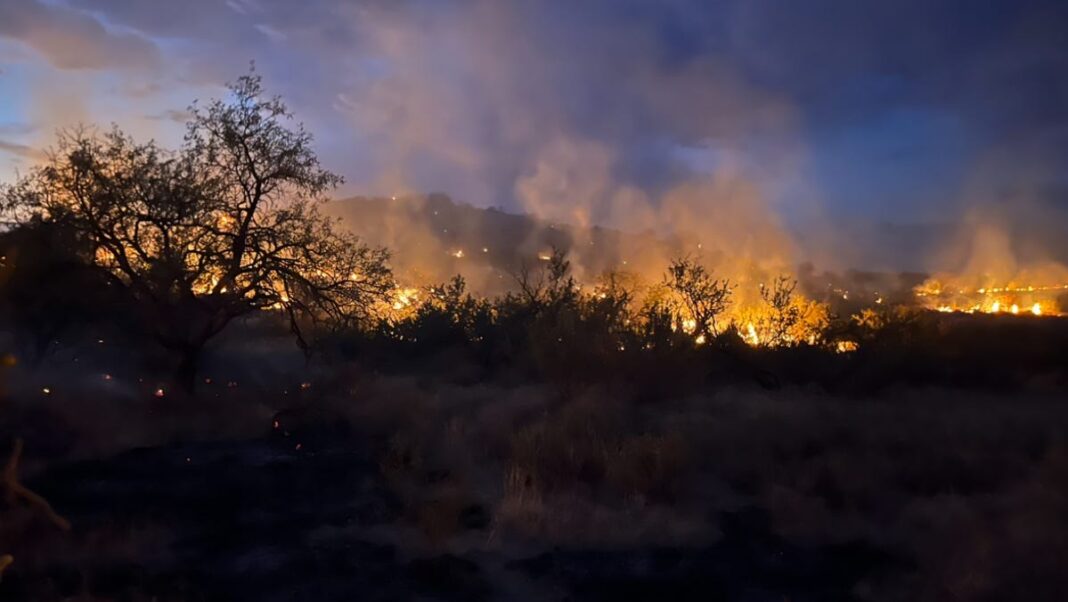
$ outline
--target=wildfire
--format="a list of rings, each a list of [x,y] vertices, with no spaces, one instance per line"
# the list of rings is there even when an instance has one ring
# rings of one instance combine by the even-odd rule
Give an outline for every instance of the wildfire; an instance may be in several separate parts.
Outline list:
[[[836,345],[836,353],[847,353],[856,351],[858,348],[858,344],[854,341],[845,340],[841,341],[838,341]]]
[[[413,288],[398,288],[394,294],[392,306],[394,310],[400,311],[413,306],[419,301],[419,289]]]
[[[760,339],[752,322],[749,322],[746,326],[745,334],[741,334],[742,339],[747,343],[751,345],[756,346],[760,344]]]
[[[376,304],[374,311],[380,318],[391,321],[401,320],[413,315],[422,303],[421,292],[420,288],[398,286],[387,299]]]
[[[1023,285],[1015,284],[974,288],[948,285],[933,279],[916,288],[915,293],[920,303],[932,309],[945,313],[974,313],[1023,315],[1028,314],[1033,316],[1058,315],[1062,313],[1058,308],[1058,294],[1068,291],[1068,285]]]

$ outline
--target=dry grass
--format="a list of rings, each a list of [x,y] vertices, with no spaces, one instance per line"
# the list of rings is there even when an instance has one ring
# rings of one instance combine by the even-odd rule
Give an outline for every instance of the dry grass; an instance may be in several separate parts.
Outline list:
[[[343,419],[374,454],[380,474],[402,506],[402,520],[422,549],[525,546],[624,547],[712,543],[718,536],[718,513],[752,505],[769,510],[775,532],[798,544],[819,545],[864,540],[902,559],[906,568],[892,576],[862,584],[861,596],[875,600],[1007,599],[1028,591],[1027,599],[1053,599],[1068,588],[1059,560],[1068,555],[1068,405],[1040,394],[984,394],[936,389],[900,389],[867,398],[833,397],[815,390],[711,389],[649,403],[609,389],[586,388],[562,398],[553,387],[449,384],[428,378],[372,376],[359,372],[326,385],[317,382],[302,401]],[[178,438],[235,438],[265,434],[271,415],[292,399],[249,389],[187,402],[94,398],[85,405],[59,394],[36,402],[75,433],[76,446],[54,459],[107,455],[125,447],[163,443]],[[467,524],[473,508],[484,511],[489,525]],[[110,545],[121,555],[120,533]]]
[[[458,390],[412,393],[440,428],[423,430],[423,457],[455,457],[471,494],[490,501],[494,509],[493,546],[511,541],[564,546],[630,546],[694,544],[716,540],[717,513],[752,504],[770,510],[775,531],[802,545],[826,545],[862,540],[888,551],[909,567],[891,580],[866,583],[865,597],[873,599],[993,599],[1022,587],[1044,600],[1050,588],[1063,582],[1055,562],[1068,550],[1068,408],[1055,399],[1038,396],[982,394],[937,390],[903,390],[868,399],[846,399],[798,389],[770,393],[744,389],[710,392],[649,406],[595,389],[567,402],[550,398],[534,401],[530,391]],[[432,510],[451,525],[454,510],[439,502]],[[404,450],[420,445],[408,440]]]

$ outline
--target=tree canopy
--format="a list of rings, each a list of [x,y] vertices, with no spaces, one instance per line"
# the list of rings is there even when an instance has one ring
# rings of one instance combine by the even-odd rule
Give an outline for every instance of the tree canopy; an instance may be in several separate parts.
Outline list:
[[[283,312],[302,346],[308,323],[350,324],[367,317],[372,305],[394,288],[386,250],[366,245],[318,212],[325,193],[343,182],[340,177],[322,168],[312,148],[313,137],[299,125],[291,127],[292,115],[279,97],[264,97],[260,77],[251,72],[229,86],[230,97],[199,107],[194,103],[183,144],[176,150],[164,149],[154,141],[139,142],[116,128],[103,132],[86,127],[63,131],[43,164],[0,192],[6,217],[15,228],[44,223],[62,224],[79,235],[87,264],[102,271],[112,286],[127,293],[153,337],[162,345],[182,354],[181,377],[191,383],[200,349],[235,318],[269,308]]]

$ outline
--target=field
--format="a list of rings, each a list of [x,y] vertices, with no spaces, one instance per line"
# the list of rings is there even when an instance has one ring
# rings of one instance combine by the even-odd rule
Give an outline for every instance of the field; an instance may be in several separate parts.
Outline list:
[[[464,345],[421,353],[367,336],[338,346],[351,351],[307,363],[264,325],[243,324],[213,348],[194,394],[158,390],[153,378],[115,369],[139,351],[120,342],[67,344],[36,366],[8,366],[2,432],[25,439],[20,478],[73,526],[63,532],[31,505],[17,504],[0,523],[0,539],[15,559],[1,585],[17,600],[575,599],[814,600],[1054,600],[1067,585],[1061,562],[1068,550],[1068,409],[1065,405],[1064,320],[927,314],[910,343],[871,344],[851,354],[743,347],[741,356],[703,347],[669,357],[648,354],[635,363],[605,364],[582,379],[550,362],[527,371],[503,363],[483,364]]]
[[[1068,583],[1068,269],[1040,241],[1058,222],[1022,234],[977,210],[963,218],[960,257],[931,272],[820,271],[868,263],[835,251],[823,267],[798,249],[746,165],[690,148],[720,135],[654,136],[670,177],[652,188],[607,185],[621,164],[601,145],[500,171],[524,203],[516,213],[455,203],[442,194],[336,199],[346,181],[320,164],[311,135],[252,66],[219,98],[167,113],[185,132],[177,146],[93,126],[61,128],[47,153],[12,143],[35,158],[28,170],[0,187],[0,460],[0,600],[123,602],[402,600],[982,601],[1063,599]],[[454,156],[489,186],[492,166],[459,149]],[[715,100],[687,84],[668,96]],[[260,14],[258,2],[226,2],[236,13]],[[384,169],[382,185],[401,186],[405,172]],[[810,187],[787,177],[785,187],[806,198]],[[336,91],[334,110],[358,108]],[[62,10],[66,3],[44,3],[40,15]]]

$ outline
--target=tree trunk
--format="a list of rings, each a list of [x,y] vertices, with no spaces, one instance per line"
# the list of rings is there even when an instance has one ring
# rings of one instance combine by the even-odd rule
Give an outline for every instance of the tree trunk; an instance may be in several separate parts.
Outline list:
[[[179,361],[175,374],[176,385],[183,391],[191,395],[195,392],[196,380],[200,362],[202,349],[201,347],[188,347],[179,352],[181,353]]]

